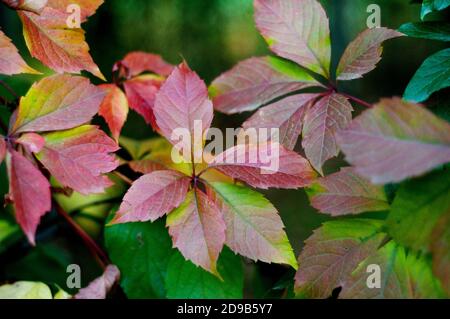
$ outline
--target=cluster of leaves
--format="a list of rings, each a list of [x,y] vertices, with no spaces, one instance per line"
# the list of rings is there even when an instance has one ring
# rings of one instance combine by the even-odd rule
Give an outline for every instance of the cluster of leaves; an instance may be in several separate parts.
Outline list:
[[[209,88],[185,62],[175,67],[153,53],[133,52],[114,65],[112,83],[94,86],[86,78],[65,74],[54,75],[37,81],[20,101],[0,142],[0,162],[6,157],[9,179],[9,199],[14,205],[16,219],[32,244],[41,217],[52,208],[52,191],[61,186],[76,192],[70,197],[54,193],[56,210],[77,196],[90,203],[86,195],[104,192],[112,183],[104,174],[114,171],[120,164],[141,175],[134,182],[116,171],[130,186],[116,212],[109,217],[105,230],[105,245],[113,264],[106,267],[104,274],[75,296],[81,298],[103,298],[119,278],[127,297],[242,298],[244,277],[240,255],[252,260],[289,265],[297,270],[293,293],[298,297],[327,298],[339,287],[341,298],[428,298],[449,296],[450,176],[450,124],[417,102],[427,101],[431,94],[449,86],[448,50],[444,50],[426,60],[407,88],[404,98],[383,99],[374,106],[339,90],[338,83],[361,78],[380,62],[383,41],[405,35],[448,41],[448,24],[443,22],[425,22],[404,25],[398,31],[382,28],[364,30],[344,51],[336,70],[331,70],[331,39],[327,14],[317,0],[254,0],[256,26],[276,56],[258,57],[245,60],[213,81]],[[17,11],[23,22],[26,41],[32,55],[57,72],[77,73],[86,70],[104,79],[88,53],[82,29],[67,29],[65,9],[69,2],[80,5],[84,22],[103,1],[76,0],[2,1]],[[241,127],[246,128],[279,128],[281,146],[269,136],[262,143],[279,152],[279,170],[268,172],[262,159],[248,156],[258,145],[239,144],[219,154],[210,154],[210,164],[194,162],[194,151],[203,147],[215,110],[228,114],[257,110]],[[322,213],[340,218],[324,224],[307,240],[297,262],[277,209],[254,188],[296,189],[306,187],[312,206]],[[138,142],[120,136],[130,108],[139,113],[162,137]],[[25,72],[36,73],[23,60],[8,38],[0,32],[0,53],[9,59],[0,59],[0,73],[9,75]],[[48,286],[24,282],[0,288],[0,295],[60,297],[68,297],[63,291],[53,296]],[[325,177],[323,173],[324,162],[338,155],[341,150],[350,166]],[[381,289],[369,289],[366,283],[368,265],[379,265],[383,277]],[[201,140],[178,141],[173,138],[173,130],[183,128],[195,135],[197,120],[201,123]],[[447,0],[425,0],[421,17],[450,5]],[[114,139],[88,123],[97,113],[105,119]],[[119,159],[112,154],[118,150],[118,141],[131,160]],[[352,102],[369,107],[354,119]],[[299,136],[307,159],[294,151]],[[190,158],[182,158],[180,150],[189,150]],[[236,160],[232,163],[222,161],[230,157]]]

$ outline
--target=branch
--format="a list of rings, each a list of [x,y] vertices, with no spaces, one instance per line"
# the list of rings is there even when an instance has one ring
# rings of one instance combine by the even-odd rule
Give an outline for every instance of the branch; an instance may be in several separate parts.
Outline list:
[[[73,220],[69,214],[55,201],[53,201],[54,206],[57,212],[71,227],[83,241],[94,256],[102,268],[105,269],[107,264],[111,263],[107,255],[89,235],[75,222]]]

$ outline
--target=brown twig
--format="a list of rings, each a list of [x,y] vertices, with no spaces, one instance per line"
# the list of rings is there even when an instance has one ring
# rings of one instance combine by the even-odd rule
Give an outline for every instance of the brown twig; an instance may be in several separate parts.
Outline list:
[[[126,183],[130,185],[134,184],[133,183],[133,181],[131,179],[117,171],[114,171],[113,174],[120,178],[122,180]]]
[[[57,212],[71,227],[83,241],[94,256],[102,268],[105,269],[108,264],[110,264],[110,260],[106,254],[90,236],[80,227],[62,207],[55,201],[53,201],[54,206]]]

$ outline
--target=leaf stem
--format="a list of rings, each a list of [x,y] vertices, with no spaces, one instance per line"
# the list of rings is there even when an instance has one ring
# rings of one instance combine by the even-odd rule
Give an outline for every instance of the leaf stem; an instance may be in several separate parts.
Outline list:
[[[368,108],[372,108],[373,106],[373,105],[365,101],[351,95],[346,93],[338,93],[346,97],[352,101],[353,101],[358,104],[359,104]]]
[[[114,171],[113,174],[115,175],[123,181],[129,185],[132,185],[133,183],[133,181],[129,178],[121,173],[117,171]]]
[[[18,93],[17,95],[14,90],[5,82],[2,80],[0,80],[0,85],[4,87],[15,99],[19,99]]]
[[[110,260],[106,254],[90,236],[79,226],[61,206],[54,200],[53,203],[57,213],[65,220],[83,241],[87,247],[95,257],[100,266],[104,269],[106,268],[107,264],[110,264]]]

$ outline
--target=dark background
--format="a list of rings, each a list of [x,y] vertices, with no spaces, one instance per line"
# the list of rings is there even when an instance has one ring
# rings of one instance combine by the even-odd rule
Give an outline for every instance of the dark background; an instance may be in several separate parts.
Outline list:
[[[268,48],[254,26],[252,0],[106,0],[97,13],[83,25],[93,58],[109,81],[113,63],[131,51],[140,50],[160,54],[169,62],[176,64],[184,58],[190,65],[208,84],[216,77],[247,57],[269,54]],[[376,102],[380,97],[401,96],[408,82],[425,58],[444,47],[437,42],[407,38],[390,40],[385,46],[383,58],[377,69],[360,80],[344,83],[342,89],[369,102]],[[369,15],[366,11],[368,5],[374,3],[381,6],[382,26],[396,29],[405,22],[419,21],[420,5],[411,5],[409,0],[330,0],[322,2],[330,19],[332,42],[333,65],[337,65],[340,56],[348,43],[360,32],[366,28],[366,20]],[[288,235],[297,255],[304,241],[326,218],[311,209],[304,191],[283,191],[266,192],[269,198],[279,210],[285,223]],[[44,241],[37,249],[44,256],[45,262],[39,254],[36,260],[20,253],[14,254],[17,260],[11,265],[5,265],[6,259],[0,256],[0,279],[16,279],[51,280],[56,277],[64,278],[65,274],[60,271],[74,253],[68,249],[55,249],[55,242],[48,243]],[[13,41],[32,66],[41,71],[52,73],[37,61],[29,58],[21,32],[21,25],[17,14],[4,6],[0,6],[0,26]],[[143,139],[153,136],[152,131],[139,116],[132,111],[123,132],[124,136]],[[14,77],[1,77],[22,95],[26,92],[36,76],[19,75]],[[227,117],[217,114],[214,125],[218,127],[238,127],[249,114]],[[262,271],[270,282],[278,279],[279,269],[273,266],[261,266],[254,271]],[[0,218],[0,255],[2,242],[11,226],[2,223]],[[3,166],[1,175],[0,196],[8,191]],[[334,171],[340,160],[327,163],[327,172]],[[259,295],[255,291],[260,288],[256,288],[248,295]],[[0,89],[2,96],[7,94]],[[94,83],[101,83],[93,78]],[[266,283],[260,283],[263,288]]]

